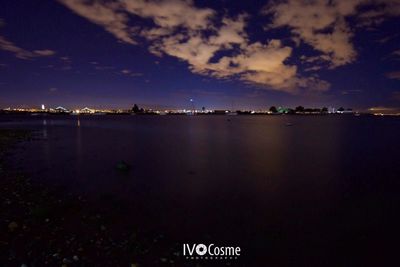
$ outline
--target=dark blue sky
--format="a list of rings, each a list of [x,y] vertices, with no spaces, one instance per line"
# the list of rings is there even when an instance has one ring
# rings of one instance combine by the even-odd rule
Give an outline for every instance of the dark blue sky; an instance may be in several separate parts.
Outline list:
[[[271,105],[286,106],[343,106],[363,109],[377,106],[396,107],[400,105],[400,11],[400,2],[395,0],[365,1],[361,0],[304,2],[300,1],[279,2],[257,1],[181,1],[177,0],[157,1],[128,0],[102,1],[67,0],[55,1],[39,0],[34,1],[8,0],[0,2],[0,107],[19,106],[61,105],[71,108],[87,106],[94,107],[129,107],[136,103],[145,107],[190,108],[189,98],[193,98],[197,108],[266,108]]]

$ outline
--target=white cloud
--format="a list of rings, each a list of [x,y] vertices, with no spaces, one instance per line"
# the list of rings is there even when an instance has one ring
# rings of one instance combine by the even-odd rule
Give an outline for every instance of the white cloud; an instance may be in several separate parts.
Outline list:
[[[300,88],[315,89],[321,91],[329,89],[329,84],[315,77],[302,77],[298,74],[297,66],[285,63],[292,55],[292,47],[283,46],[279,40],[272,40],[265,43],[257,42],[250,42],[246,32],[247,20],[248,15],[242,14],[234,18],[226,16],[218,17],[215,11],[209,8],[197,8],[192,0],[120,0],[111,2],[98,0],[89,2],[85,0],[58,0],[76,13],[94,23],[103,27],[121,41],[135,45],[138,38],[145,38],[149,43],[149,51],[157,56],[170,55],[188,63],[190,70],[195,73],[221,78],[237,78],[245,82],[257,84],[265,88],[295,93]],[[339,32],[333,32],[329,38],[331,42],[339,43],[348,37],[338,23]],[[146,27],[130,26],[128,19],[133,16],[145,19],[153,24],[145,23]],[[334,53],[338,62],[349,56],[339,53],[326,42],[320,49],[326,49],[327,53]],[[324,43],[322,36],[313,41],[316,44]],[[322,17],[319,23],[329,24]]]
[[[399,50],[396,50],[391,54],[395,56],[400,56],[400,48]]]
[[[321,54],[319,58],[327,62],[330,68],[334,68],[354,62],[357,56],[357,52],[352,42],[354,31],[349,25],[348,18],[353,17],[359,27],[381,23],[387,16],[396,16],[400,15],[400,0],[333,0],[329,1],[323,0],[289,0],[272,2],[265,7],[264,14],[272,15],[272,22],[267,29],[272,28],[289,27],[292,37],[297,43],[299,39],[312,47]]]
[[[272,24],[269,26],[273,28],[284,27],[289,27],[293,36],[300,39],[318,51],[322,52],[325,58],[321,58],[329,61],[331,67],[333,68],[353,62],[357,54],[351,42],[353,33],[345,21],[345,17],[354,13],[359,0],[337,1],[329,1],[321,0],[309,1],[289,0],[289,1],[277,4],[276,3],[268,5],[265,11],[266,14],[271,14],[273,17]]]
[[[15,54],[16,57],[22,59],[31,59],[37,57],[45,57],[54,55],[56,52],[52,50],[44,49],[46,50],[36,50],[32,51],[26,50],[16,45],[12,42],[8,40],[4,37],[0,35],[0,50],[7,51]]]
[[[292,55],[292,48],[283,46],[279,40],[272,40],[267,44],[262,44],[259,42],[249,44],[245,41],[242,42],[240,51],[234,56],[225,56],[221,58],[216,62],[210,62],[216,51],[220,51],[221,47],[207,41],[198,37],[194,37],[185,43],[181,43],[177,40],[169,38],[163,43],[161,49],[166,53],[184,60],[188,62],[193,72],[220,78],[237,77],[243,81],[257,84],[266,88],[294,93],[298,92],[300,88],[308,88],[312,90],[325,91],[330,87],[328,83],[314,77],[307,78],[301,77],[297,74],[297,66],[285,64],[285,61]]]
[[[39,56],[51,56],[55,54],[55,51],[47,49],[43,50],[34,50],[33,53]]]
[[[84,0],[58,0],[63,4],[72,10],[77,14],[83,17],[94,23],[103,27],[121,41],[132,44],[136,44],[136,41],[132,39],[132,35],[131,30],[127,25],[128,19],[127,15],[119,11],[119,4],[115,2],[86,1]]]
[[[122,69],[120,72],[121,74],[132,77],[138,77],[143,75],[142,73],[138,73],[131,71],[133,70],[126,69]]]
[[[231,44],[238,44],[243,45],[247,43],[247,35],[244,29],[246,25],[245,18],[246,20],[246,15],[242,14],[235,19],[229,18],[223,18],[222,23],[224,24],[217,31],[215,36],[210,37],[210,44],[216,45],[225,46],[225,48],[231,48]]]
[[[366,4],[372,5],[373,8],[370,8],[363,12],[358,15],[359,26],[375,26],[380,24],[388,17],[400,16],[400,0],[370,0],[368,1],[366,0],[362,2]]]
[[[400,71],[393,71],[395,72],[390,72],[385,74],[387,78],[392,79],[400,80]]]
[[[308,72],[317,71],[321,69],[322,69],[322,67],[318,65],[313,65],[315,66],[308,67],[303,70],[306,72]]]
[[[60,57],[60,60],[66,63],[71,63],[71,59],[68,57],[66,56],[62,56],[64,57]]]
[[[121,2],[126,11],[144,18],[149,18],[153,20],[156,25],[162,28],[174,28],[182,26],[188,29],[194,30],[207,29],[210,25],[209,18],[215,14],[214,10],[207,8],[196,8],[191,0],[183,1],[185,0],[166,0],[162,1],[128,0],[121,0]]]

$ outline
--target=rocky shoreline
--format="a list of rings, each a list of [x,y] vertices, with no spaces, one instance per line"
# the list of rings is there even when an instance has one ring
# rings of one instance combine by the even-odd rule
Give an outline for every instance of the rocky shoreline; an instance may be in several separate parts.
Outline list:
[[[1,212],[0,221],[0,266],[19,266],[23,267],[40,266],[157,266],[176,266],[179,248],[166,241],[163,235],[147,232],[137,225],[126,224],[123,219],[129,209],[117,200],[106,198],[102,199],[100,203],[93,203],[83,196],[71,194],[61,186],[56,186],[52,188],[37,181],[33,181],[21,173],[8,169],[4,163],[5,153],[17,142],[30,139],[30,132],[19,130],[0,130],[0,208]]]

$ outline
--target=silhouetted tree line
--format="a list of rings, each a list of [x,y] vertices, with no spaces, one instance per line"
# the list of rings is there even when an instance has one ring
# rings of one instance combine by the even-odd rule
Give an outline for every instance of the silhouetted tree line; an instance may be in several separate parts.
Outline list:
[[[303,106],[300,106],[296,107],[294,111],[296,112],[294,113],[326,113],[328,112],[328,108],[327,107],[319,108],[304,108]]]
[[[135,103],[131,110],[133,114],[134,113],[136,114],[143,113],[145,112],[143,108],[138,108],[140,107],[136,104]]]
[[[151,110],[147,110],[143,108],[141,108],[136,104],[135,103],[131,110],[131,113],[140,115],[144,114],[142,115],[157,115],[157,113],[150,109]]]
[[[327,107],[319,108],[306,108],[302,106],[298,106],[294,109],[290,108],[276,108],[275,106],[271,106],[269,110],[270,112],[275,114],[277,113],[294,114],[313,113],[319,113],[324,114],[328,113],[328,109]],[[339,111],[343,111],[348,110],[346,111],[350,111],[353,110],[349,108],[347,109],[343,109],[345,108],[341,107],[337,110]]]
[[[239,115],[247,115],[251,114],[251,111],[246,111],[238,110],[235,112]]]

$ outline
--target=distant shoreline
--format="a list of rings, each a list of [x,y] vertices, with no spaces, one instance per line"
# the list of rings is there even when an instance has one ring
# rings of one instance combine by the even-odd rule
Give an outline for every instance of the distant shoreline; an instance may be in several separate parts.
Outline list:
[[[11,111],[3,112],[0,111],[0,116],[15,115],[43,116],[289,116],[352,116],[400,116],[400,114],[391,114],[359,112],[347,113],[288,113],[276,113],[254,112],[255,113],[247,112],[236,112],[216,113],[212,112],[208,113],[199,113],[193,114],[173,112],[160,114],[161,113],[140,113],[138,114],[126,112],[110,113],[98,113],[76,114],[60,112],[56,113],[50,112],[9,112]]]

